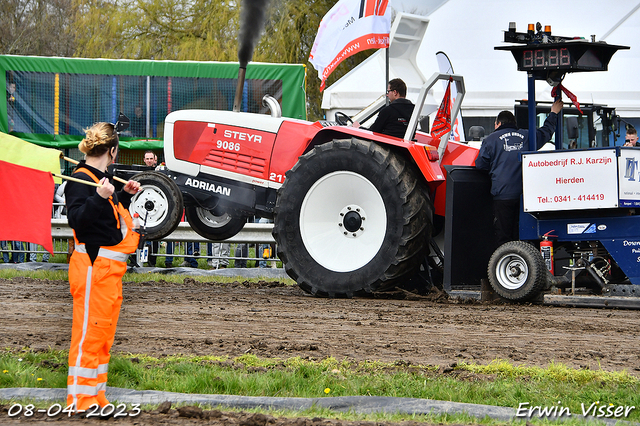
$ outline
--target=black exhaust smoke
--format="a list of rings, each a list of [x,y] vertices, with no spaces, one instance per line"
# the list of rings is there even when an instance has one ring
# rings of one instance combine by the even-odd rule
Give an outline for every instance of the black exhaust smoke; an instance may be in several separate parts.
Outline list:
[[[240,66],[238,74],[238,78],[235,95],[233,107],[233,112],[240,112],[242,100],[242,95],[246,72],[246,66],[244,67]]]
[[[238,112],[240,111],[242,99],[242,94],[245,78],[247,64],[251,59],[256,45],[263,29],[269,0],[243,0],[241,14],[241,23],[239,35],[239,43],[238,56],[240,67],[239,67],[237,87],[234,102],[233,111]]]
[[[241,14],[241,24],[239,36],[239,45],[238,56],[241,68],[245,68],[252,57],[254,49],[259,39],[263,29],[269,0],[243,0]]]

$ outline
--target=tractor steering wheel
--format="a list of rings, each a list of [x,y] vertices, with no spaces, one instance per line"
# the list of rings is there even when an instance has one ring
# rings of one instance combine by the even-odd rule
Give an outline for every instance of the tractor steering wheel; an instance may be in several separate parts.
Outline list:
[[[349,116],[339,111],[335,113],[335,121],[340,125],[347,126],[345,125],[353,124],[353,121]]]

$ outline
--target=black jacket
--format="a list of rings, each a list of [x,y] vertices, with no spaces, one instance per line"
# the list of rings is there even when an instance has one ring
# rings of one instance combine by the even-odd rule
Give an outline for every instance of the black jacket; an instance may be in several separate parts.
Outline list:
[[[398,98],[385,107],[379,112],[378,116],[372,126],[368,129],[374,132],[381,133],[400,138],[403,138],[406,132],[408,124],[414,109],[413,103],[405,98]]]
[[[117,223],[113,208],[109,201],[97,194],[96,187],[74,182],[68,180],[65,190],[65,200],[69,225],[75,232],[79,242],[86,244],[87,250],[92,252],[101,246],[114,246],[123,240],[121,230],[117,228]],[[116,206],[119,200],[125,208],[129,207],[132,195],[123,191],[113,193],[113,201]],[[83,167],[89,170],[99,179],[106,177],[111,181],[113,176],[92,167],[83,162],[77,167]],[[92,182],[94,181],[87,174],[75,172],[72,176],[76,178]]]
[[[487,171],[491,179],[491,193],[494,199],[500,200],[519,199],[522,193],[522,170],[520,156],[522,152],[529,150],[528,135],[528,130],[520,130],[514,125],[504,124],[484,139],[475,162],[476,168]],[[544,144],[550,140],[555,130],[557,122],[557,114],[551,112],[542,127],[536,130],[536,139],[537,149],[541,148]]]

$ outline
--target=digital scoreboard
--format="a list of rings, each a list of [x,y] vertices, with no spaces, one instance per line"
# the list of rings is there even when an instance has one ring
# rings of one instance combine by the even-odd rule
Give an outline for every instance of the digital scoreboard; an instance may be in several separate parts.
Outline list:
[[[527,72],[534,75],[535,79],[546,79],[551,75],[562,75],[573,72],[606,71],[611,58],[617,50],[630,48],[627,46],[613,45],[602,42],[589,41],[582,38],[576,38],[551,36],[550,32],[528,33],[518,33],[513,30],[505,31],[505,42],[518,43],[514,45],[495,47],[495,50],[504,50],[511,51],[517,63],[518,70]]]
[[[567,72],[606,71],[611,58],[617,50],[630,48],[625,46],[612,45],[598,42],[589,42],[584,40],[566,41],[567,42],[508,46],[500,46],[494,49],[499,50],[507,50],[511,51],[517,63],[518,71],[552,71],[559,70]]]

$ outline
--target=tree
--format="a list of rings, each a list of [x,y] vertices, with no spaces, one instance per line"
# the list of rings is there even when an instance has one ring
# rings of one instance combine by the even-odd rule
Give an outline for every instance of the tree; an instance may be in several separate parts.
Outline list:
[[[322,119],[324,114],[321,108],[322,94],[319,90],[320,80],[317,76],[317,71],[308,60],[321,21],[337,0],[273,0],[270,16],[265,29],[265,33],[256,49],[255,60],[271,62],[274,57],[281,58],[284,63],[304,63],[307,68],[307,89],[308,119],[313,120]],[[370,50],[354,55],[344,60],[333,72],[327,80],[327,86],[336,81],[358,64],[375,52]]]
[[[74,23],[78,46],[75,56],[130,59],[238,61],[238,37],[240,25],[240,8],[242,4],[231,0],[76,0],[77,15]],[[321,20],[337,0],[271,0],[264,0],[265,7],[269,7],[266,19],[264,32],[253,53],[253,61],[305,64],[307,68],[307,89],[308,117],[312,120],[323,118],[317,73],[308,59]],[[372,54],[371,50],[349,57],[336,68],[327,81],[328,86]]]
[[[0,10],[0,54],[55,56],[72,56],[75,50],[75,39],[72,31],[73,7],[73,0],[3,0]]]
[[[130,0],[118,3],[100,0],[78,0],[78,14],[75,24],[78,35],[78,48],[75,56],[129,59],[207,60],[228,61],[235,60],[238,12],[236,3],[232,1],[200,0]]]

